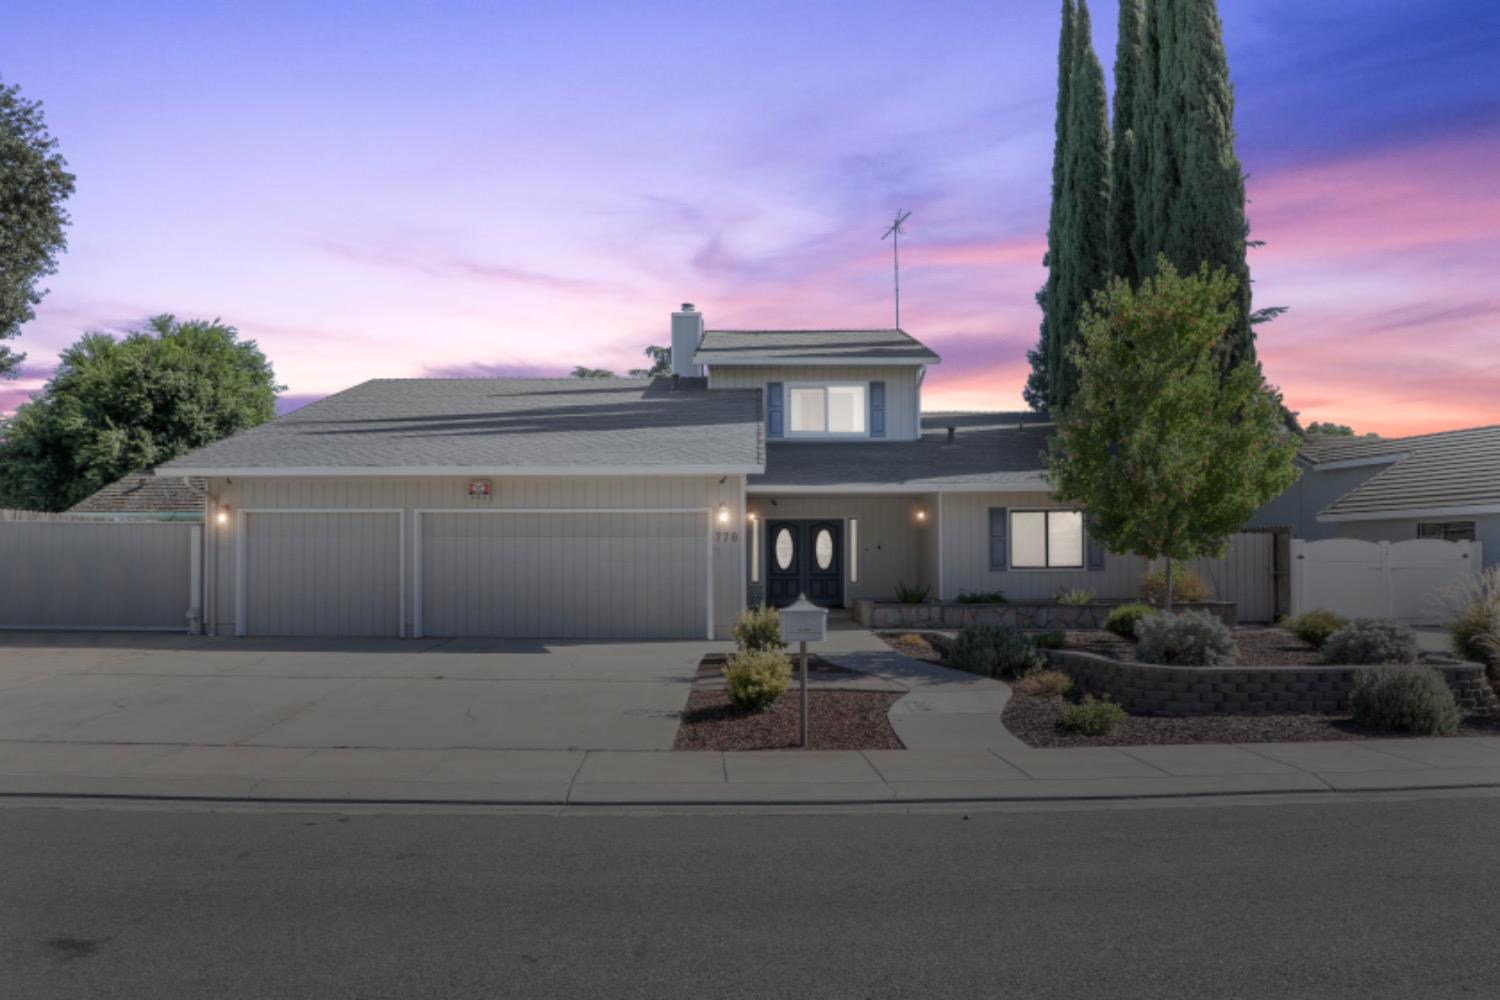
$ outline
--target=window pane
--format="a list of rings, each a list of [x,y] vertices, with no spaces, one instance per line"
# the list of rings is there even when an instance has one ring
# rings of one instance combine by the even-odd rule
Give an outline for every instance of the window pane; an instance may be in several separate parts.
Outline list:
[[[1053,511],[1048,513],[1049,565],[1053,567],[1081,567],[1083,563],[1083,518],[1080,512]]]
[[[820,388],[792,388],[790,392],[790,428],[791,432],[812,433],[821,433],[826,431],[824,411],[824,390]]]
[[[828,529],[824,528],[818,531],[815,541],[815,557],[817,565],[820,570],[828,570],[833,562],[834,546],[832,534]]]
[[[777,566],[781,571],[786,571],[791,568],[795,554],[795,548],[792,533],[788,528],[782,527],[778,532],[775,542],[775,555]]]
[[[1046,514],[1042,512],[1013,512],[1010,519],[1011,537],[1011,565],[1020,568],[1043,568],[1047,565],[1046,552]]]
[[[848,520],[847,534],[849,551],[847,557],[850,583],[859,583],[858,562],[858,521],[855,517]]]
[[[757,516],[750,524],[750,583],[760,583],[760,520]]]
[[[828,431],[834,433],[864,433],[866,425],[866,388],[862,386],[831,386],[828,390]]]

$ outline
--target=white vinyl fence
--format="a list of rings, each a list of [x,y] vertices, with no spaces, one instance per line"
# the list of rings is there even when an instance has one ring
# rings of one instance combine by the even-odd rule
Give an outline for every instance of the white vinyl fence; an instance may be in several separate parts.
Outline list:
[[[1292,543],[1292,614],[1322,608],[1346,617],[1387,617],[1418,624],[1436,624],[1442,621],[1442,593],[1483,568],[1481,543],[1417,539],[1393,543],[1338,538],[1311,542],[1296,539]]]
[[[192,523],[139,521],[84,520],[63,516],[0,517],[0,628],[189,631],[197,611],[193,595],[199,592],[197,566],[201,544],[201,526]]]

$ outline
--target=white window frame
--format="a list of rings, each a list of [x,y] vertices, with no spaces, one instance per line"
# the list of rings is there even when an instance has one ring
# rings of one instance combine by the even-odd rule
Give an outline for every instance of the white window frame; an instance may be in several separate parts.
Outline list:
[[[1088,563],[1088,543],[1087,522],[1082,510],[1071,508],[1009,508],[1006,514],[1006,538],[1007,566],[1011,572],[1076,572],[1086,570]],[[1047,514],[1043,526],[1044,555],[1048,564],[1044,566],[1018,566],[1014,565],[1015,514]],[[1080,559],[1078,565],[1051,565],[1049,517],[1054,514],[1073,514],[1081,518]]]
[[[869,383],[864,381],[802,381],[784,383],[783,398],[784,439],[799,440],[852,440],[869,438]],[[829,391],[833,388],[856,388],[862,391],[863,407],[862,418],[863,430],[855,432],[831,432],[826,430],[829,424]],[[792,425],[793,419],[792,392],[798,390],[817,389],[823,391],[824,432],[794,431]]]

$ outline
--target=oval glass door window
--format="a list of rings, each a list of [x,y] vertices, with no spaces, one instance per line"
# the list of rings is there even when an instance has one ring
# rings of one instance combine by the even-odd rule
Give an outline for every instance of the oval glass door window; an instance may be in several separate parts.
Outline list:
[[[787,571],[792,565],[794,554],[794,543],[791,531],[784,526],[778,531],[774,548],[777,565],[780,570]]]
[[[820,570],[828,570],[832,564],[834,545],[830,529],[825,528],[819,530],[816,536],[814,546],[816,563]]]

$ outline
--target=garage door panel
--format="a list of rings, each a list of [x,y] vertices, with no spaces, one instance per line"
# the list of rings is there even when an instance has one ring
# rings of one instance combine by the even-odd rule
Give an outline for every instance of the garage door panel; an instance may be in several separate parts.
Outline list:
[[[244,530],[245,634],[268,636],[394,636],[400,633],[401,555],[400,515],[394,512],[246,512]]]
[[[431,512],[422,514],[422,597],[423,633],[431,635],[598,638],[702,637],[708,628],[707,522],[703,513],[543,513],[493,512],[458,514]]]

